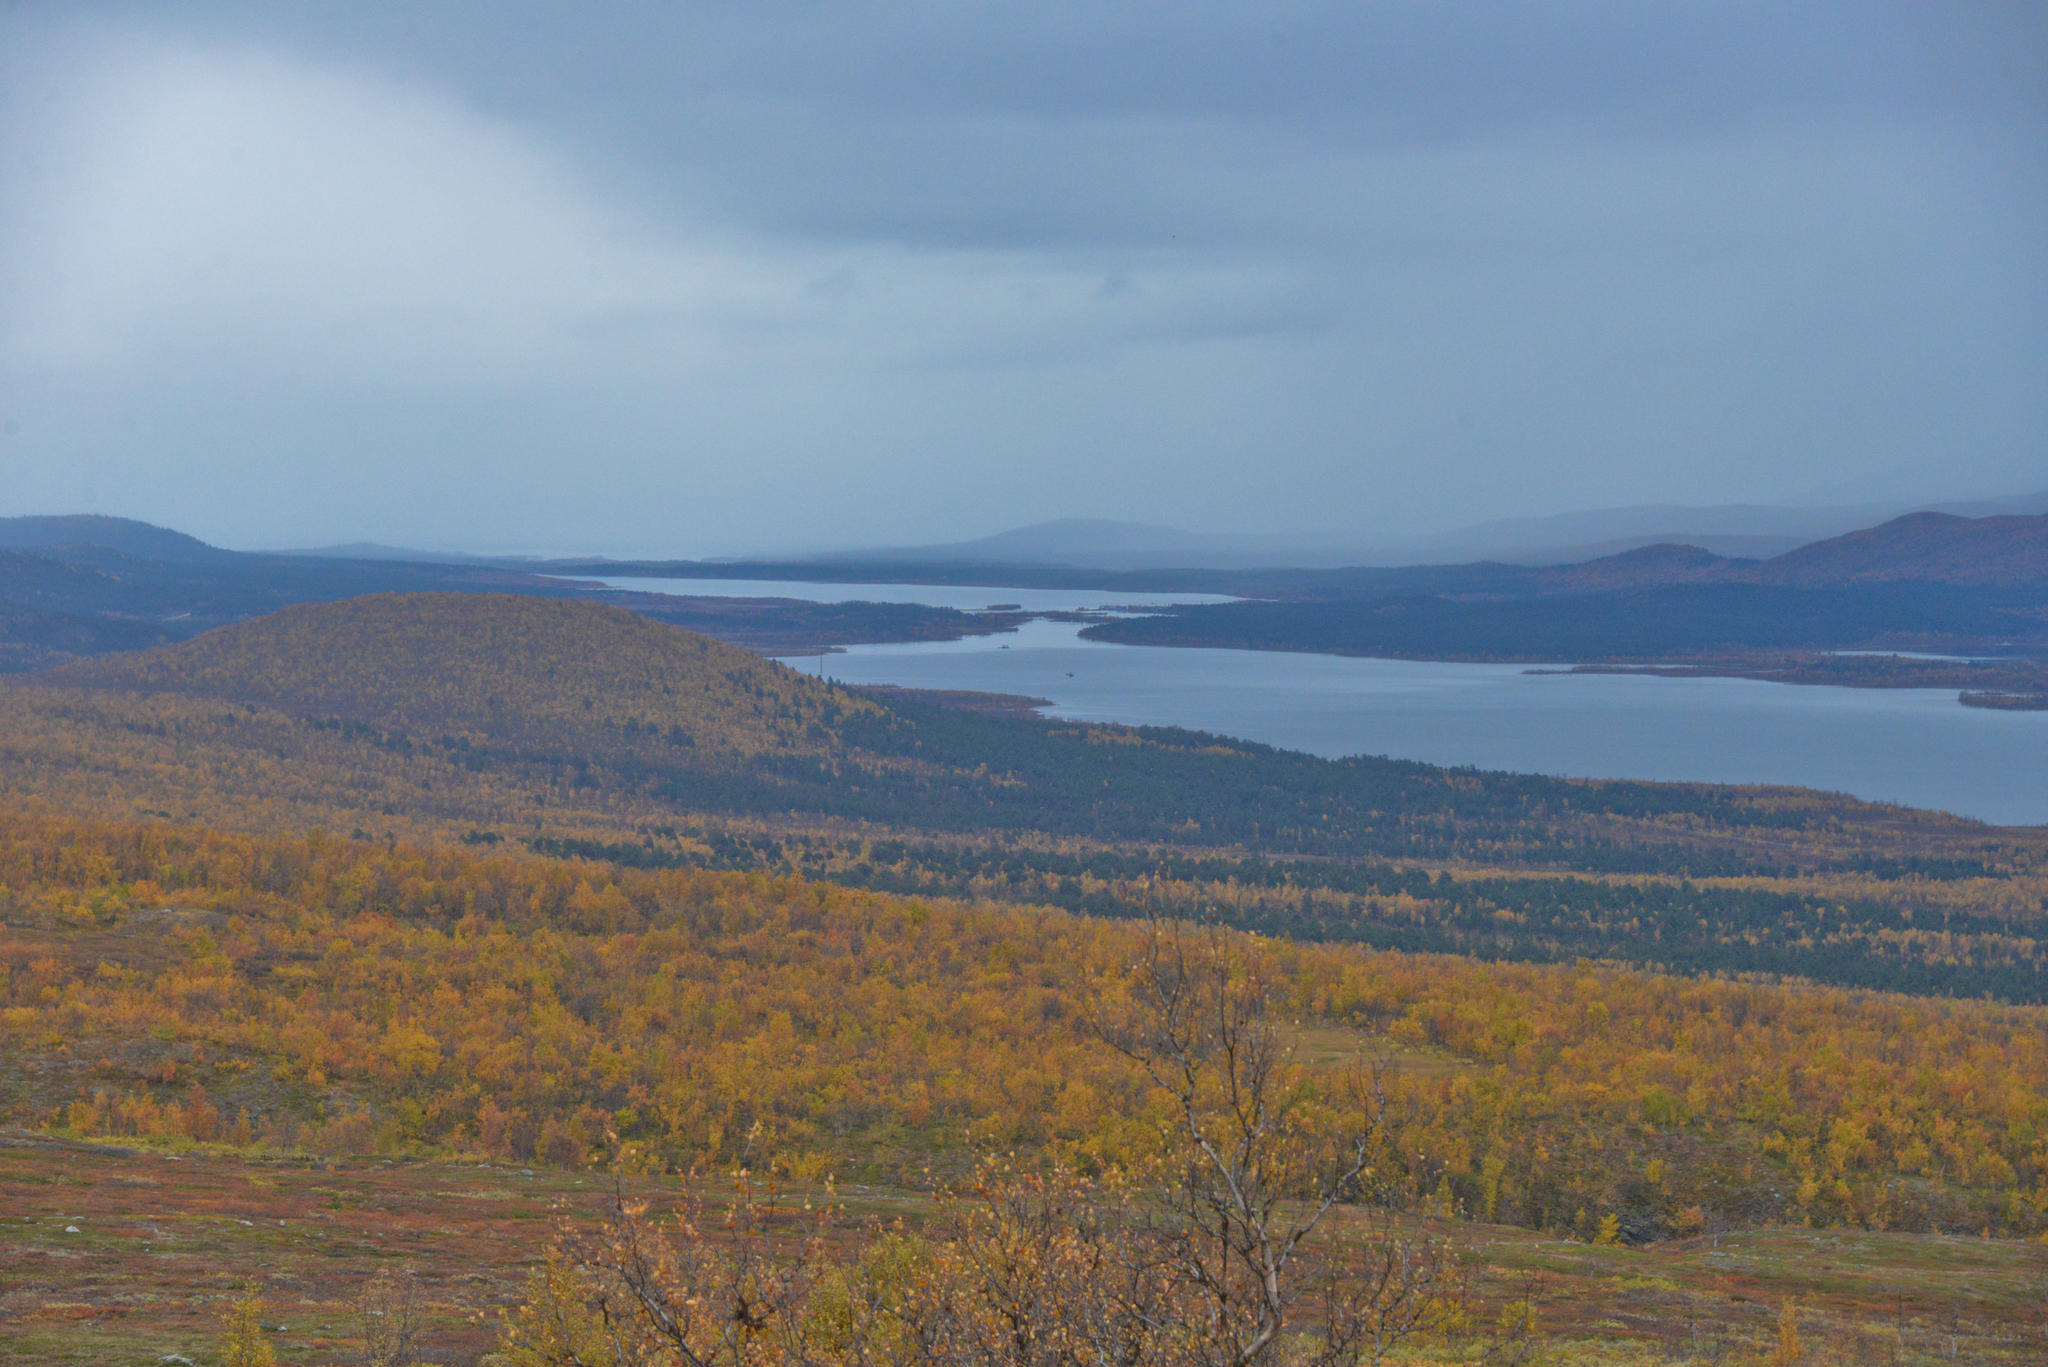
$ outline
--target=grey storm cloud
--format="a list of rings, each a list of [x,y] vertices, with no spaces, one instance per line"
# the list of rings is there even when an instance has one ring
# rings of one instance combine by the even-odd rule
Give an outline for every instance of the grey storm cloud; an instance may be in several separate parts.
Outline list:
[[[98,510],[155,518],[238,546],[371,538],[448,546],[692,553],[950,539],[1068,513],[1371,540],[1501,515],[1630,502],[1795,502],[1999,494],[2047,484],[2048,23],[2032,5],[635,6],[21,4],[0,17],[0,512]]]

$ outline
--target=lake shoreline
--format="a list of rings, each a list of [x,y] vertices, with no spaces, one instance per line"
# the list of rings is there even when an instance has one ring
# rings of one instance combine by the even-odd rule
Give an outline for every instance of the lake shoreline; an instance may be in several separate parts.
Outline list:
[[[2030,713],[1959,705],[1953,689],[1834,686],[1777,687],[1767,680],[1697,673],[1666,677],[1635,671],[1531,670],[1526,662],[1444,662],[1205,648],[1123,646],[1087,639],[1073,625],[1034,621],[1012,634],[945,643],[856,646],[832,656],[827,675],[841,684],[1020,695],[1053,700],[1040,714],[1050,720],[1184,728],[1331,758],[1372,755],[1444,766],[1578,778],[1802,787],[1959,815],[2000,825],[2048,825],[2048,731]]]
[[[1018,591],[1015,585],[725,580],[695,577],[655,580],[628,575],[583,580],[595,597],[780,658],[812,658],[859,646],[951,641],[1013,632],[1030,620],[1075,623],[1087,640],[1175,649],[1221,649],[1429,663],[1523,665],[1532,673],[1624,673],[1667,678],[1740,678],[1775,683],[1885,689],[1954,689],[1972,696],[1967,706],[2039,711],[2048,695],[2048,663],[2028,658],[1939,658],[1907,653],[1788,650],[1639,655],[1562,656],[1507,652],[1363,650],[1244,641],[1132,640],[1124,630],[1132,618],[1178,607],[1210,605],[1219,595],[1133,593],[1123,588],[1036,589],[1024,597],[1050,601],[968,602]],[[727,586],[725,593],[698,592],[710,584]],[[1094,600],[1085,608],[1070,605],[1082,598]]]

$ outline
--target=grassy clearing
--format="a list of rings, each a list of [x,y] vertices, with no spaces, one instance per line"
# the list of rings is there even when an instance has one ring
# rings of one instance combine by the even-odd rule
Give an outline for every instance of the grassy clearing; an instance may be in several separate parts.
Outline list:
[[[491,1165],[370,1160],[254,1159],[211,1150],[167,1151],[74,1143],[14,1131],[0,1135],[0,1357],[19,1364],[151,1363],[171,1352],[209,1362],[218,1310],[245,1283],[260,1286],[281,1362],[311,1364],[353,1363],[359,1343],[353,1298],[378,1268],[408,1265],[420,1275],[434,1361],[474,1363],[495,1341],[494,1315],[517,1295],[558,1214],[592,1219],[610,1180],[600,1175]],[[1445,1224],[1473,1264],[1482,1316],[1524,1294],[1536,1298],[1556,1363],[1735,1362],[1772,1342],[1786,1298],[1797,1300],[1800,1331],[1816,1362],[2048,1362],[2048,1245],[2007,1240],[1794,1229],[1755,1231],[1632,1249],[1567,1242],[1504,1226]],[[842,1187],[847,1223],[920,1217],[930,1204],[911,1192]],[[635,1192],[658,1197],[663,1182],[633,1182]]]
[[[1440,1078],[1477,1070],[1477,1064],[1446,1049],[1425,1045],[1397,1043],[1384,1034],[1336,1025],[1312,1024],[1294,1026],[1287,1035],[1300,1060],[1318,1068],[1343,1068],[1355,1065],[1381,1065],[1389,1070],[1427,1078]]]
[[[1467,1226],[1469,1252],[1485,1267],[1495,1295],[1526,1284],[1544,1305],[1546,1326],[1569,1344],[1568,1362],[1734,1361],[1773,1342],[1784,1305],[1791,1299],[1811,1361],[1848,1363],[1979,1362],[2048,1362],[2048,1247],[2040,1243],[1920,1234],[1768,1229],[1662,1243],[1642,1248],[1604,1247],[1550,1240],[1517,1230]]]

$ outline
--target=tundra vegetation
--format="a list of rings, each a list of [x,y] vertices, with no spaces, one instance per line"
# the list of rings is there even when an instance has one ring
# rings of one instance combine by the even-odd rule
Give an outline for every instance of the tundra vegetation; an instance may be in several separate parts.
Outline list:
[[[610,608],[477,596],[373,599],[287,613],[136,657],[115,657],[0,687],[0,1206],[0,1338],[26,1362],[268,1352],[282,1361],[921,1363],[1552,1361],[2039,1361],[2048,1342],[2048,1008],[2041,1004],[2042,836],[1787,790],[1583,783],[1292,756],[1205,736],[1032,722],[854,694]]]

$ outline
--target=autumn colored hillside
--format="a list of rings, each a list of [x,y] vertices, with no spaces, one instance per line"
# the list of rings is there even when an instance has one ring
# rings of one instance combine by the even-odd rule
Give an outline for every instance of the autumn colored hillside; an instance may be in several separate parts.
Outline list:
[[[1795,790],[1580,781],[1459,771],[1367,758],[1333,762],[1203,735],[976,714],[840,689],[704,638],[601,605],[485,595],[415,595],[295,608],[176,644],[0,684],[0,786],[72,811],[281,834],[321,828],[355,835],[504,844],[655,869],[763,869],[883,891],[988,899],[1122,917],[1144,909],[1216,919],[1273,934],[1514,959],[1600,958],[1690,972],[1770,972],[1847,985],[2034,1001],[2048,994],[2048,837]]]
[[[486,1228],[456,1208],[499,1195],[475,1163],[579,1193],[623,1142],[643,1183],[690,1171],[763,1171],[818,1192],[836,1175],[874,1211],[922,1210],[992,1153],[1091,1175],[1145,1170],[1172,1129],[1169,1103],[1096,1027],[1126,1002],[1153,917],[1267,972],[1284,1014],[1288,1086],[1338,1099],[1359,1062],[1378,1064],[1387,1106],[1373,1200],[1464,1250],[1489,1315],[1527,1306],[1532,1276],[1576,1307],[1535,1316],[1560,1334],[1676,1341],[1669,1314],[1751,1345],[1785,1317],[1753,1294],[1807,1295],[1849,1343],[1978,1341],[2026,1361],[2034,1241],[2048,1231],[2048,841],[2019,832],[1799,791],[1573,781],[1293,755],[1207,736],[985,715],[838,689],[704,638],[601,605],[478,595],[382,596],[290,610],[159,648],[0,684],[0,1142],[0,1198],[32,1221],[1,1245],[0,1344],[20,1326],[25,1361],[98,1361],[111,1292],[44,1248],[53,1239],[106,1279],[126,1243],[190,1231],[165,1322],[204,1327],[223,1288],[315,1255],[353,1287],[398,1256],[393,1220],[466,1361],[495,1338],[495,1309],[546,1248],[545,1224]],[[1793,1263],[1846,1238],[1904,1269],[1969,1235],[1997,1288],[1875,1300]],[[68,1215],[60,1154],[132,1164],[153,1153],[148,1199],[109,1196]],[[340,1297],[274,1285],[308,1344],[294,1361],[346,1360]],[[259,1238],[220,1237],[223,1183],[296,1194]],[[492,1268],[458,1276],[436,1231],[476,1230]],[[1488,1331],[1472,1320],[1454,1344],[1482,1352]]]
[[[1330,761],[1201,733],[978,715],[838,688],[703,637],[597,604],[481,594],[382,595],[292,608],[168,646],[82,664],[0,685],[0,697],[16,704],[15,734],[67,729],[78,746],[105,740],[146,750],[148,736],[179,732],[167,763],[197,756],[234,705],[264,733],[251,747],[309,777],[332,772],[327,755],[300,763],[277,728],[365,740],[388,755],[432,756],[468,773],[530,776],[551,766],[579,793],[669,801],[686,812],[732,811],[838,817],[914,830],[991,831],[1253,849],[1297,855],[1485,858],[1575,870],[1739,874],[1838,862],[1845,851],[1881,850],[1892,861],[1931,855],[2029,863],[2048,842],[1951,818],[1798,790],[1581,780],[1461,771],[1368,757]],[[423,792],[444,787],[424,773],[408,781]],[[185,780],[206,787],[201,764]]]
[[[1058,1154],[1085,1165],[1137,1163],[1157,1141],[1163,1116],[1142,1076],[1093,1038],[1092,1016],[1123,993],[1139,930],[1051,911],[901,898],[758,874],[631,871],[604,864],[324,839],[261,839],[8,813],[0,823],[0,1105],[11,1125],[345,1154],[469,1154],[570,1167],[601,1161],[609,1133],[642,1143],[678,1169],[774,1157],[796,1174],[914,1183],[992,1150]],[[1877,1228],[2048,1231],[2048,1010],[1761,983],[1693,980],[1582,965],[1542,967],[1236,939],[1237,952],[1270,954],[1287,995],[1303,1067],[1385,1056],[1401,1125],[1382,1162],[1399,1165],[1407,1201],[1583,1236],[1608,1214],[1629,1241],[1786,1220]]]
[[[743,650],[612,607],[560,600],[485,594],[377,594],[326,604],[296,606],[153,651],[120,655],[68,667],[50,676],[51,682],[252,702],[302,714],[394,727],[450,728],[498,740],[531,739],[593,755],[643,745],[724,757],[825,752],[825,726],[878,709]]]

